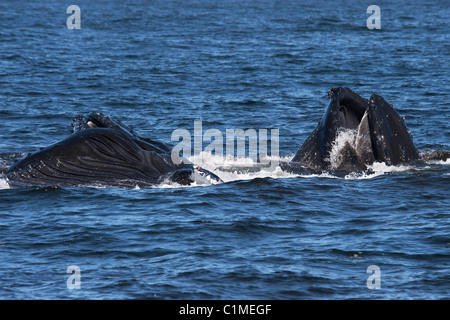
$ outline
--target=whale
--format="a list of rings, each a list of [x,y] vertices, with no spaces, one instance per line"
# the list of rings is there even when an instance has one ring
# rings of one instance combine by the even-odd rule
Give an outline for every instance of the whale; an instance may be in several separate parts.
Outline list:
[[[101,113],[92,112],[84,116],[80,115],[75,117],[72,124],[73,133],[59,142],[26,155],[11,165],[4,174],[6,180],[11,187],[41,187],[102,186],[124,188],[148,188],[166,182],[172,182],[182,185],[189,185],[202,179],[212,183],[221,182],[219,177],[208,171],[187,161],[173,162],[169,147],[158,141],[140,136],[128,126]]]
[[[367,170],[369,166],[376,162],[383,162],[387,165],[392,166],[410,163],[417,163],[421,160],[444,160],[450,157],[450,152],[443,150],[431,152],[420,153],[415,145],[410,131],[405,124],[405,118],[401,116],[396,109],[378,94],[372,94],[368,100],[346,87],[337,87],[331,89],[328,94],[330,101],[322,117],[313,131],[307,138],[290,161],[280,164],[283,170],[293,172],[316,171],[353,172],[359,172]],[[347,134],[346,138],[339,146],[338,141],[339,136]]]
[[[183,185],[224,183],[218,175],[192,163],[178,155],[178,161],[173,161],[173,151],[164,143],[139,135],[134,129],[118,120],[97,112],[92,112],[85,115],[79,115],[72,119],[72,134],[49,146],[21,156],[16,159],[16,154],[7,154],[5,160],[15,159],[8,167],[0,166],[0,177],[4,178],[11,188],[30,187],[77,187],[82,186],[132,188],[151,188],[168,182]],[[337,173],[360,172],[368,170],[376,162],[383,162],[390,166],[405,164],[419,164],[429,160],[447,161],[450,157],[450,150],[430,150],[420,153],[415,145],[410,131],[405,124],[405,120],[391,104],[378,94],[372,94],[369,99],[365,99],[350,89],[343,87],[331,88],[328,94],[330,101],[316,127],[289,161],[282,161],[278,164],[282,170],[291,173],[305,173],[329,171]]]

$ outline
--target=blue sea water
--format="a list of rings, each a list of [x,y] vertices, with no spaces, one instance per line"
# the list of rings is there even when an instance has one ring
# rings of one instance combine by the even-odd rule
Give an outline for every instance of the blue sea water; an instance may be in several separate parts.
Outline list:
[[[140,134],[174,146],[171,136],[175,129],[184,128],[193,133],[194,121],[202,121],[203,131],[214,127],[225,133],[228,128],[279,129],[280,159],[291,158],[319,121],[328,103],[327,93],[331,87],[347,86],[367,98],[373,93],[380,94],[404,116],[419,150],[450,149],[449,115],[450,111],[450,34],[448,24],[450,9],[449,1],[377,1],[381,11],[381,30],[369,30],[366,25],[368,1],[233,1],[229,0],[119,1],[20,1],[4,0],[0,2],[0,167],[10,165],[12,154],[32,152],[70,135],[72,117],[92,111],[102,112],[133,126]],[[223,184],[183,187],[164,185],[149,189],[83,188],[35,188],[9,189],[4,179],[0,179],[0,299],[448,299],[450,295],[450,163],[435,161],[423,165],[390,167],[378,163],[370,173],[335,176],[329,173],[294,176],[269,167],[260,170],[245,157],[229,159],[205,156],[211,168],[224,180]],[[81,8],[81,29],[68,29],[66,8],[73,3]],[[69,289],[70,265],[79,267],[81,288]],[[366,272],[370,266],[378,266],[377,273]]]

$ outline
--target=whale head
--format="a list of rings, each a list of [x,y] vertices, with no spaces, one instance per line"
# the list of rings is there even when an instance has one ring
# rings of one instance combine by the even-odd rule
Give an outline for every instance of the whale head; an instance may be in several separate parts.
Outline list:
[[[374,162],[384,162],[388,165],[395,165],[419,159],[419,153],[414,144],[410,132],[398,112],[379,95],[373,94],[369,100],[363,98],[348,88],[331,88],[329,94],[330,102],[322,118],[313,132],[306,140],[297,153],[291,161],[302,165],[308,168],[317,170],[356,171],[364,170]]]

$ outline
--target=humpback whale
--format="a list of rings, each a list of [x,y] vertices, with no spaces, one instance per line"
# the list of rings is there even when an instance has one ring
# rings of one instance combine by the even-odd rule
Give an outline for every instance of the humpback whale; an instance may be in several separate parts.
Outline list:
[[[400,116],[393,106],[385,101],[381,96],[374,94],[368,100],[360,96],[348,88],[339,87],[331,89],[328,94],[330,102],[322,118],[316,127],[297,152],[290,162],[280,164],[283,170],[294,172],[311,170],[316,171],[323,171],[323,170],[348,172],[363,171],[375,162],[383,162],[389,165],[396,165],[415,162],[421,160],[441,160],[450,157],[450,152],[442,150],[430,153],[420,154],[413,141],[410,130],[405,125],[404,118]],[[336,142],[339,135],[351,132],[344,144],[336,148]]]
[[[10,187],[49,186],[57,187],[76,186],[99,186],[133,188],[137,187],[142,188],[151,187],[168,181],[184,185],[205,181],[209,183],[223,182],[217,175],[191,163],[185,159],[179,164],[173,162],[171,150],[163,143],[138,135],[133,129],[119,121],[99,113],[92,113],[75,117],[72,124],[73,134],[50,146],[25,156],[13,163],[7,169],[0,166],[0,176],[6,179]],[[450,156],[450,151],[442,150],[433,150],[420,153],[413,142],[411,134],[404,121],[397,111],[379,95],[374,94],[368,99],[363,98],[348,88],[331,88],[329,95],[330,101],[323,116],[313,131],[290,161],[280,163],[281,169],[287,172],[297,173],[329,171],[334,172],[359,172],[367,170],[374,162],[383,162],[389,165],[397,165],[409,163],[419,163],[424,160],[447,160]],[[342,135],[346,139],[339,139]]]
[[[184,161],[180,164],[175,164],[171,158],[170,149],[163,143],[139,136],[131,128],[100,113],[91,113],[86,116],[76,116],[72,124],[74,133],[61,141],[26,156],[11,165],[5,172],[6,181],[12,187],[47,186],[59,187],[76,186],[101,186],[131,188],[147,188],[169,180],[183,185],[188,185],[196,181],[196,177],[201,177],[214,182],[221,182],[220,178],[208,171]]]

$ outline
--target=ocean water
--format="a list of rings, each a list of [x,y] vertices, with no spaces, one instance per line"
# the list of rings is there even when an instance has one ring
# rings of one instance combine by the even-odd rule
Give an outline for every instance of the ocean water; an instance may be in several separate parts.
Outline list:
[[[15,157],[52,144],[70,134],[72,117],[92,111],[102,112],[133,127],[142,135],[173,145],[172,132],[180,127],[194,133],[194,121],[202,121],[203,132],[209,129],[279,129],[279,160],[289,160],[318,123],[328,103],[327,92],[335,86],[347,86],[367,98],[375,92],[394,105],[403,117],[420,151],[450,149],[449,28],[450,5],[448,1],[380,1],[381,30],[369,30],[366,25],[368,2],[359,1],[208,1],[204,0],[184,1],[75,1],[81,10],[81,29],[67,29],[68,4],[57,1],[5,1],[0,2],[0,167],[7,167]],[[226,183],[182,187],[165,183],[149,189],[120,189],[104,187],[9,189],[5,180],[0,178],[0,299],[448,299],[450,295],[450,162],[436,161],[417,166],[390,167],[376,162],[370,172],[337,176],[330,173],[297,175],[284,173],[276,167],[262,167],[247,157],[228,157],[203,153],[190,158],[218,174]]]

